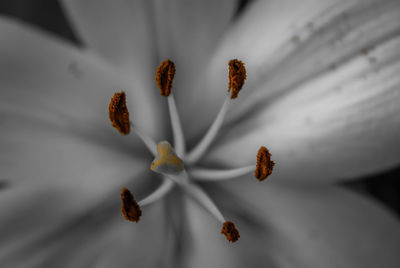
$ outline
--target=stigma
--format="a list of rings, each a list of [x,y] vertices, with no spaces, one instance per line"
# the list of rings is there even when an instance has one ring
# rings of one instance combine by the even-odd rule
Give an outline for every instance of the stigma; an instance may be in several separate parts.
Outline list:
[[[163,174],[174,175],[181,173],[184,169],[183,161],[177,156],[174,150],[169,142],[165,141],[160,141],[157,146],[157,154],[151,165],[150,169],[155,172]]]

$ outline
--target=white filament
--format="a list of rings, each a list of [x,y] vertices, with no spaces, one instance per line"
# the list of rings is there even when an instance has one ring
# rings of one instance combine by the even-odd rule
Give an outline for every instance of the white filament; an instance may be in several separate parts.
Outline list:
[[[215,138],[223,122],[229,106],[231,99],[229,95],[228,94],[216,118],[207,132],[200,142],[199,142],[193,150],[188,153],[187,157],[184,158],[185,163],[192,164],[199,160],[204,154],[208,148]]]
[[[149,195],[137,203],[142,207],[143,207],[151,204],[154,203],[162,198],[171,190],[174,185],[174,184],[171,180],[165,179],[163,179],[163,181],[161,185],[153,192]]]
[[[136,126],[135,127],[131,121],[130,123],[132,128],[136,135],[140,136],[139,137],[146,146],[151,153],[155,156],[157,155],[157,145],[155,141],[149,136],[140,131],[139,130]]]
[[[192,177],[196,180],[201,181],[212,181],[227,180],[236,178],[245,175],[254,171],[255,167],[253,164],[249,166],[234,169],[222,170],[216,170],[201,168],[192,168],[189,172],[191,176]]]
[[[174,147],[176,152],[179,157],[183,158],[185,153],[185,140],[181,124],[174,97],[173,93],[171,93],[168,97],[168,103],[170,116],[172,127],[174,139]]]

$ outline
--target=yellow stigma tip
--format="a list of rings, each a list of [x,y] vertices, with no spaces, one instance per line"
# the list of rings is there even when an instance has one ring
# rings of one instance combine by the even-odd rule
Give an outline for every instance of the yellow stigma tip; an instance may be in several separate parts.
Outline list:
[[[120,133],[125,135],[130,133],[130,128],[129,113],[126,104],[126,95],[123,91],[119,93],[115,93],[110,102],[109,107],[109,118],[112,124],[112,126],[116,128]]]
[[[169,174],[177,174],[183,171],[184,169],[183,161],[175,154],[174,150],[170,144],[166,141],[162,141],[158,143],[157,150],[157,154],[154,160],[151,165],[151,170],[158,173]]]

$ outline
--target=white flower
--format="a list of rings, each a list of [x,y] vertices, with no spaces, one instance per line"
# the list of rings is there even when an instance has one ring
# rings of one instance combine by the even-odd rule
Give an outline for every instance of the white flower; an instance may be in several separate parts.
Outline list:
[[[339,187],[336,183],[386,169],[400,163],[400,75],[400,2],[395,0],[310,0],[302,1],[280,0],[257,1],[250,4],[239,17],[235,17],[236,3],[232,1],[65,1],[65,6],[74,26],[85,44],[83,48],[76,47],[39,30],[6,18],[0,19],[0,161],[1,179],[8,183],[0,193],[0,267],[180,267],[395,267],[399,264],[400,229],[399,221],[374,201]],[[201,184],[223,213],[237,225],[241,236],[237,243],[229,244],[219,232],[221,227],[212,216],[190,199],[177,187],[164,198],[144,209],[140,223],[126,222],[120,213],[120,190],[127,186],[139,201],[158,187],[161,181],[148,167],[153,159],[136,136],[121,136],[110,126],[106,109],[113,92],[123,90],[127,93],[127,104],[135,125],[158,141],[172,141],[167,103],[158,93],[153,75],[158,64],[168,57],[176,63],[176,74],[173,89],[188,148],[193,148],[210,126],[223,102],[227,86],[226,62],[236,57],[246,63],[248,78],[239,98],[230,106],[225,122],[216,139],[198,165],[211,168],[232,168],[254,164],[256,151],[263,144],[270,149],[277,168],[268,180],[260,183],[250,176],[234,180]]]

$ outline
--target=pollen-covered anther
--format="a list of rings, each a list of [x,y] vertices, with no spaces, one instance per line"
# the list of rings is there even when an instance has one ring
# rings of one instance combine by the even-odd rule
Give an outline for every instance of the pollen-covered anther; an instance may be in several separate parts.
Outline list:
[[[119,93],[115,93],[110,102],[109,107],[109,117],[113,127],[115,127],[120,133],[125,135],[130,133],[130,126],[129,113],[126,104],[126,95],[123,91]]]
[[[158,66],[155,79],[158,86],[160,90],[160,94],[163,96],[167,97],[170,95],[172,86],[172,82],[174,78],[175,72],[175,65],[170,59],[164,61]]]
[[[272,172],[275,164],[271,159],[271,155],[266,147],[262,146],[259,150],[257,156],[257,163],[256,168],[254,174],[255,178],[256,178],[260,181],[262,181],[266,179]]]
[[[125,219],[134,222],[138,222],[142,214],[140,207],[134,198],[131,192],[126,188],[124,188],[121,192],[121,196],[122,204],[121,211],[124,216]]]
[[[221,233],[224,234],[229,242],[236,242],[240,237],[239,231],[236,228],[233,222],[227,221],[223,223],[223,227],[222,228]]]
[[[231,95],[231,99],[234,99],[238,97],[239,92],[242,88],[246,79],[246,70],[243,62],[237,59],[234,59],[229,61],[228,66],[229,64],[229,80],[228,91],[229,93],[232,89]]]

